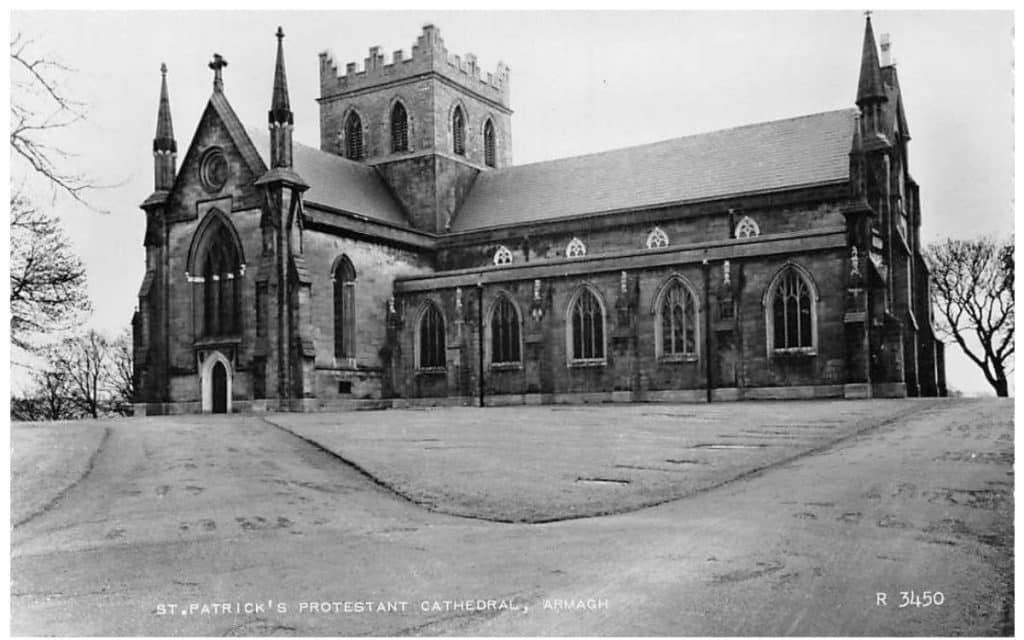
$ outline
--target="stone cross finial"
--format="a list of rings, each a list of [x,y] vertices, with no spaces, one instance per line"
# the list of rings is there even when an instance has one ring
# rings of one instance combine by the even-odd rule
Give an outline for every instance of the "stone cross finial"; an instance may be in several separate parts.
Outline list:
[[[279,26],[276,32],[276,36],[279,40],[283,40],[284,34],[283,30],[281,26]]]
[[[167,67],[166,63],[161,63],[160,70],[162,75],[166,77],[167,71]]]
[[[228,65],[228,62],[218,53],[213,53],[213,60],[208,65],[210,69],[214,70],[214,91],[222,91],[223,89],[222,69]]]

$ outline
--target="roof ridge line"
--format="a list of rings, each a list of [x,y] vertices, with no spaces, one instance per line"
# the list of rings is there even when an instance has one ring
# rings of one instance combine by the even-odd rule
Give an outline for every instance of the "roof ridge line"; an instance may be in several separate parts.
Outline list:
[[[361,162],[355,161],[340,155],[332,153],[304,143],[293,140],[293,153],[295,147],[301,147],[309,151],[317,153],[334,160],[339,160],[351,166],[372,170],[372,167]],[[242,125],[246,132],[251,138],[253,133],[269,138],[269,134],[261,128],[248,125]],[[260,153],[260,149],[257,149],[257,153]]]
[[[566,156],[510,166],[481,173],[481,177],[488,175],[497,175],[509,172],[520,168],[609,154],[622,151],[640,149],[686,139],[712,135],[767,125],[777,123],[797,120],[844,112],[856,113],[858,109],[854,107],[834,109],[818,112],[751,123],[674,137],[636,145],[621,147],[571,156]]]

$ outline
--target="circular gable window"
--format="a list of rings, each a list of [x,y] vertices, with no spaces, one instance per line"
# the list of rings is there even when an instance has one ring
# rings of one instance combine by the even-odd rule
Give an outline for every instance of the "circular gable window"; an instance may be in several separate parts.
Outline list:
[[[210,149],[204,153],[200,166],[200,178],[204,188],[211,192],[218,191],[226,184],[228,177],[228,164],[223,150],[218,147]]]

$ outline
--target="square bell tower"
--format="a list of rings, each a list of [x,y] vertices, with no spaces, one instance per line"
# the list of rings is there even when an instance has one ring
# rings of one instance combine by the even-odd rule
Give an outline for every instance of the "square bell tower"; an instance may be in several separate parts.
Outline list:
[[[437,27],[425,25],[408,58],[398,49],[387,64],[379,47],[371,47],[361,70],[351,61],[341,75],[329,52],[320,53],[320,149],[375,167],[399,199],[414,227],[439,234],[446,231],[479,172],[508,167],[512,160],[509,67],[499,61],[495,73],[482,74],[474,55],[449,55]]]

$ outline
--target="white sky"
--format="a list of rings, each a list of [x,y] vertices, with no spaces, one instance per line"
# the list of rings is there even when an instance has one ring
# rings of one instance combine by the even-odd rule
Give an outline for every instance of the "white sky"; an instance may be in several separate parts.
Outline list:
[[[86,262],[96,327],[113,333],[129,324],[144,269],[144,215],[138,206],[153,190],[151,143],[155,127],[161,62],[166,62],[173,119],[181,160],[210,93],[212,74],[206,65],[214,51],[229,61],[225,74],[225,94],[245,125],[265,126],[272,81],[276,26],[283,25],[289,86],[297,141],[318,147],[318,52],[329,48],[341,70],[349,60],[361,65],[370,45],[380,45],[388,60],[396,48],[408,53],[423,24],[438,25],[450,53],[476,52],[483,71],[493,71],[499,58],[511,66],[513,153],[516,164],[605,150],[738,125],[853,106],[863,31],[862,12],[471,12],[467,11],[311,12],[90,12],[12,12],[11,29],[37,40],[36,51],[64,61],[78,70],[65,81],[66,92],[89,105],[89,119],[57,139],[98,182],[117,186],[90,194],[90,200],[110,213],[96,213],[60,199],[57,203],[78,252]],[[1013,15],[1009,12],[877,12],[872,16],[876,35],[891,33],[911,134],[911,172],[921,186],[923,241],[982,234],[1007,235],[1013,231]],[[946,349],[949,385],[967,392],[988,392],[989,386],[952,343]]]

